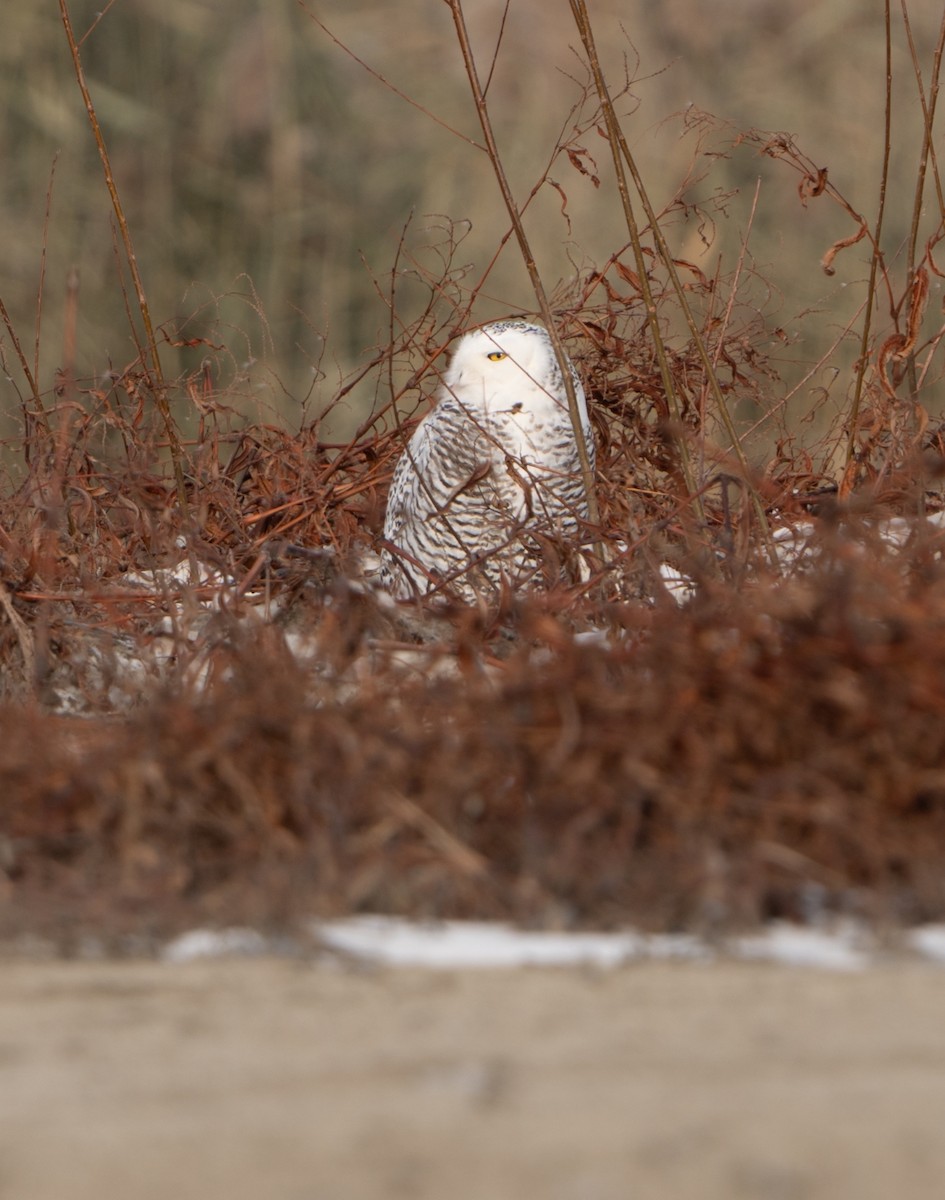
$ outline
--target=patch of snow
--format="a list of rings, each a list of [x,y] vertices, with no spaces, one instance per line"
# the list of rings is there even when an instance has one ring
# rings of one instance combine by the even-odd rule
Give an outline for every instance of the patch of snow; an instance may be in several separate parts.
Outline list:
[[[777,566],[783,577],[809,569],[824,561],[825,555],[821,539],[822,526],[809,519],[790,525],[776,526],[769,531]],[[927,514],[923,517],[891,517],[878,522],[866,522],[866,527],[875,531],[883,542],[893,550],[904,550],[912,539],[923,535],[938,534],[945,530],[945,511]],[[696,596],[698,589],[696,582],[684,572],[666,562],[659,563],[659,574],[666,590],[680,606],[684,606]],[[862,540],[858,541],[855,529],[845,531],[846,544],[863,549]]]
[[[610,635],[606,630],[595,628],[575,632],[572,639],[575,645],[582,646],[593,646],[608,650],[613,648],[613,641]]]
[[[677,568],[667,563],[663,562],[659,564],[658,571],[662,582],[667,592],[681,608],[694,599],[697,593],[696,583]]]
[[[906,938],[906,942],[911,948],[922,956],[938,963],[945,963],[945,924],[929,924],[917,927],[909,932]]]
[[[221,588],[231,588],[236,585],[236,581],[215,568],[198,561],[194,563],[195,570],[188,559],[184,559],[171,567],[126,572],[120,577],[123,584],[144,588],[158,592],[174,591],[194,586],[213,586]]]
[[[260,933],[251,929],[235,927],[219,931],[200,929],[190,931],[174,939],[165,946],[161,956],[164,961],[172,963],[184,963],[206,958],[255,956],[273,951],[273,944]]]
[[[871,958],[862,947],[863,933],[854,926],[842,926],[829,932],[776,922],[759,934],[733,939],[729,944],[730,951],[737,957],[745,960],[773,962],[786,965],[845,971],[864,969],[869,963]]]
[[[566,933],[522,931],[499,923],[450,921],[434,924],[422,924],[394,918],[368,916],[315,924],[311,931],[322,944],[335,951],[380,965],[424,967],[433,969],[591,966],[611,968],[645,958],[708,958],[709,951],[695,938],[681,936],[650,937],[636,932],[608,933]]]
[[[782,526],[771,531],[771,538],[778,564],[784,570],[813,561],[818,557],[818,547],[813,543],[817,533],[817,527],[812,522],[801,522],[794,526]]]
[[[776,922],[758,933],[713,944],[691,935],[648,935],[632,930],[605,933],[526,931],[502,923],[469,921],[419,922],[384,916],[358,916],[331,921],[313,921],[309,928],[316,946],[345,958],[382,967],[438,970],[591,967],[610,970],[645,961],[709,962],[727,959],[835,971],[860,971],[877,961],[875,942],[865,927],[847,921],[827,930]],[[209,958],[275,955],[299,951],[298,943],[268,938],[253,929],[236,927],[219,931],[196,929],[177,937],[163,948],[162,961],[179,964]],[[945,966],[945,924],[930,924],[905,932],[901,944],[906,950],[933,963]]]

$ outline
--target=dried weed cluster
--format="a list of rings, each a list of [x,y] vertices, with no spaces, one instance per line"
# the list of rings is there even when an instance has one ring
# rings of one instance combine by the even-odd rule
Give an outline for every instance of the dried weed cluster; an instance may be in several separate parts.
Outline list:
[[[538,925],[635,923],[651,928],[713,930],[778,915],[808,920],[839,912],[893,921],[940,917],[945,903],[945,612],[941,566],[925,544],[908,553],[863,552],[843,537],[825,567],[790,582],[762,583],[739,594],[717,584],[681,611],[671,603],[606,605],[594,615],[610,637],[574,638],[574,614],[538,597],[489,626],[467,609],[428,644],[393,644],[372,599],[334,587],[309,603],[322,608],[317,661],[300,661],[277,626],[217,628],[210,677],[193,690],[167,684],[118,718],[78,720],[7,702],[1,756],[6,930],[30,918],[62,934],[92,919],[113,931],[159,932],[196,918],[281,924],[300,914],[376,910],[426,916],[503,916]]]
[[[888,519],[823,496],[814,525],[788,484],[803,488],[808,474],[782,461],[766,507],[772,520],[806,531],[777,574],[768,567],[747,503],[721,502],[747,490],[736,481],[706,492],[706,523],[696,525],[674,459],[677,440],[641,368],[587,333],[601,327],[585,313],[580,356],[600,414],[600,543],[623,548],[580,587],[509,598],[499,610],[394,611],[359,578],[382,520],[383,496],[404,432],[371,430],[349,447],[321,445],[313,428],[298,435],[258,426],[225,436],[205,395],[205,436],[186,450],[188,485],[185,519],[155,445],[161,421],[124,421],[117,398],[77,390],[47,414],[49,435],[34,431],[19,484],[3,498],[3,730],[0,781],[6,931],[31,923],[66,938],[75,927],[158,933],[197,919],[283,924],[299,914],[378,910],[428,916],[503,916],[530,923],[713,929],[780,915],[810,919],[835,911],[903,921],[939,916],[945,906],[945,596],[938,526],[906,518],[890,545]],[[699,589],[682,608],[663,593],[655,568],[673,551]]]

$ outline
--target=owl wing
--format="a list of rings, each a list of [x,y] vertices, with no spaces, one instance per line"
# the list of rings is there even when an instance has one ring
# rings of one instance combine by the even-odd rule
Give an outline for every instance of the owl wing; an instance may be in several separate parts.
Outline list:
[[[461,407],[445,397],[421,422],[397,465],[389,494],[385,536],[396,543],[398,534],[409,524],[428,521],[437,516],[449,517],[450,506],[470,488],[485,478],[493,468],[493,461],[487,440]]]

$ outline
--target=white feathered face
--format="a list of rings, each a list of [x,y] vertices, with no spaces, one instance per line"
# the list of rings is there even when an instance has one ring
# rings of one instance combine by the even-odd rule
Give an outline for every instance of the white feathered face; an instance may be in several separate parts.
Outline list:
[[[544,328],[520,323],[500,322],[466,334],[459,342],[443,381],[445,388],[461,400],[491,408],[520,409],[547,408],[550,404],[567,409],[566,395],[549,336]]]

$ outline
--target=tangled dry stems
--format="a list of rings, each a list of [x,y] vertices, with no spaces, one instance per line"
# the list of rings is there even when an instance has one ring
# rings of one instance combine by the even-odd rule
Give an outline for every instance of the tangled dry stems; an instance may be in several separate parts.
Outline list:
[[[622,925],[713,931],[778,915],[811,920],[834,911],[905,922],[945,913],[945,626],[940,549],[930,528],[896,551],[875,536],[876,507],[820,499],[820,557],[790,579],[770,577],[750,544],[751,511],[733,474],[707,493],[709,525],[695,530],[675,463],[673,430],[639,345],[589,311],[564,320],[599,417],[602,541],[619,550],[584,587],[506,599],[501,608],[399,616],[350,577],[379,530],[392,465],[410,427],[376,425],[349,446],[324,445],[314,426],[294,435],[270,425],[231,431],[208,400],[202,437],[189,450],[191,527],[184,528],[147,419],[125,420],[113,399],[92,390],[61,402],[20,460],[21,480],[3,502],[4,686],[0,835],[6,931],[32,926],[65,939],[83,927],[156,935],[199,919],[285,925],[301,915],[373,910],[424,916],[499,916],[537,925]],[[182,547],[232,581],[222,612],[205,609],[212,587],[129,587],[129,573],[177,564]],[[772,512],[807,516],[810,465],[782,458],[757,480]],[[661,593],[651,566],[673,548],[701,588],[682,609]],[[915,472],[868,459],[892,511],[915,507]],[[81,717],[61,713],[63,691],[80,696]],[[137,651],[135,687],[128,685],[128,646]],[[160,640],[168,645],[159,663],[144,652]],[[695,407],[688,436],[703,434]]]
[[[641,925],[649,928],[715,930],[778,916],[810,920],[837,912],[896,922],[942,917],[945,838],[945,626],[940,565],[919,564],[904,578],[901,562],[849,554],[835,559],[830,570],[740,596],[720,587],[686,608],[623,606],[626,640],[613,647],[576,644],[562,616],[536,600],[516,614],[517,644],[499,663],[478,629],[456,630],[454,643],[421,651],[431,664],[449,652],[462,669],[442,676],[428,667],[411,678],[379,667],[346,695],[313,680],[270,629],[230,634],[215,682],[195,697],[168,687],[119,720],[75,721],[7,703],[1,765],[7,927],[38,911],[61,934],[93,916],[114,931],[162,932],[195,918],[279,924],[307,914],[378,910],[421,916],[508,917],[534,925]],[[334,635],[351,648],[361,616],[346,612]]]

